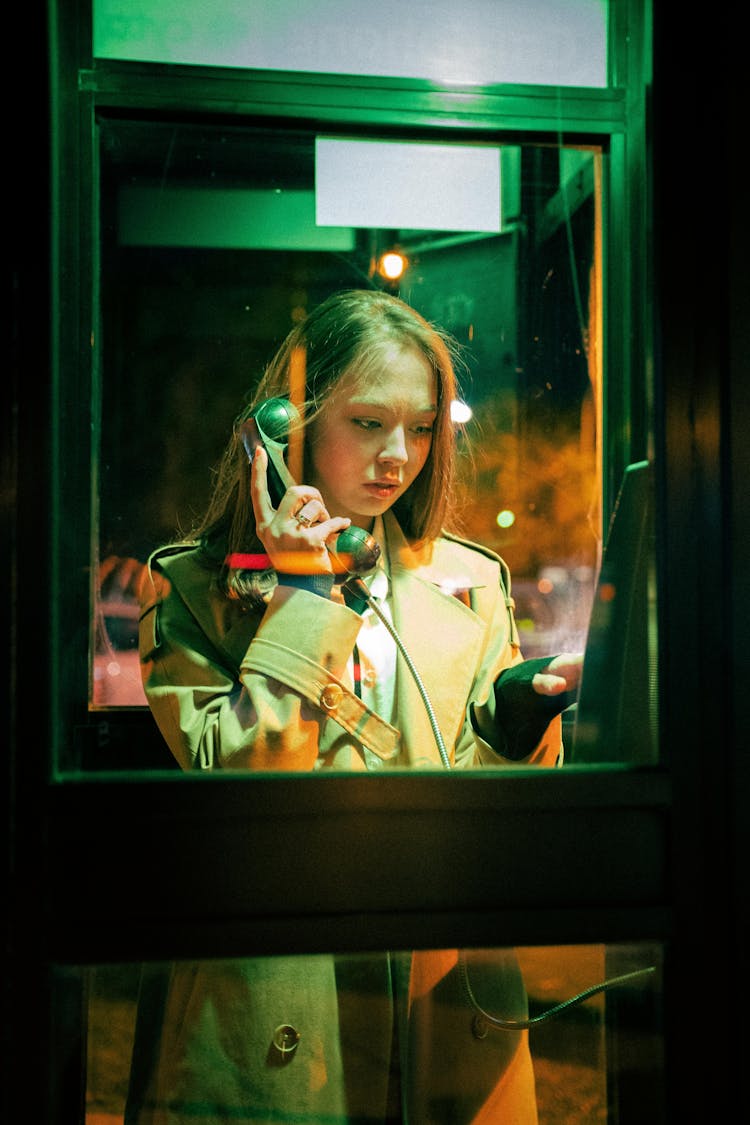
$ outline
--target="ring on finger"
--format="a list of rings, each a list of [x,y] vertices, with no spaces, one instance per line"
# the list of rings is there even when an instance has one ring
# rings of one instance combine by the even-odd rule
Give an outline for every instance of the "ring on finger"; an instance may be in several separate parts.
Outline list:
[[[310,527],[312,523],[312,519],[307,515],[298,514],[295,516],[297,523],[301,526],[306,527]]]

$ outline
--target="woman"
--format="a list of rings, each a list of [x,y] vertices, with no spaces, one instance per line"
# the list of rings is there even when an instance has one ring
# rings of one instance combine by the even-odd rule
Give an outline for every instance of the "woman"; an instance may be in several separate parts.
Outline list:
[[[573,654],[524,663],[520,654],[506,565],[494,554],[450,534],[456,436],[449,411],[457,391],[449,340],[405,303],[379,291],[348,291],[329,298],[290,333],[260,383],[253,405],[238,420],[220,468],[212,503],[190,540],[154,552],[144,586],[140,646],[145,691],[157,723],[183,769],[368,770],[557,763],[561,758],[560,714],[577,686],[581,659]],[[468,998],[456,952],[445,951],[408,957],[259,959],[172,967],[157,1022],[150,1014],[148,1063],[137,1040],[128,1122],[236,1121],[439,1122],[536,1121],[532,1076],[525,1032],[507,1031],[477,1037],[461,1019],[462,1047],[453,1033],[456,1011]],[[523,1017],[525,998],[516,964],[496,953],[490,960],[475,955],[472,982],[507,1016]],[[282,440],[265,432],[264,402],[289,399]],[[364,578],[352,581],[351,538],[367,547]],[[445,1088],[448,1057],[459,1060],[454,1076],[460,1088]]]

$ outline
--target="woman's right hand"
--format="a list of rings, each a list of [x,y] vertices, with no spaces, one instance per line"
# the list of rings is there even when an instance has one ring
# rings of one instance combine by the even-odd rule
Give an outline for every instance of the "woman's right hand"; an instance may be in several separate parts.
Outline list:
[[[312,486],[294,485],[287,489],[277,508],[273,507],[268,489],[267,478],[268,457],[264,447],[257,446],[251,468],[251,494],[257,533],[275,570],[281,573],[308,574],[333,573],[334,569],[326,543],[350,525],[351,519],[344,517],[330,517],[320,492]]]

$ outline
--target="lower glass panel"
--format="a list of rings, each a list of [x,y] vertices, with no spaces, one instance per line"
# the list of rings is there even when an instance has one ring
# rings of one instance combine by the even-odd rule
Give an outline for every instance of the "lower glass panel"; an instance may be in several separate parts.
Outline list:
[[[627,946],[596,945],[507,949],[277,957],[164,964],[99,966],[81,971],[87,1026],[86,1125],[208,1123],[358,1123],[408,1122],[412,1125],[511,1122],[521,1125],[561,1125],[572,1122],[662,1123],[661,948],[642,944]]]

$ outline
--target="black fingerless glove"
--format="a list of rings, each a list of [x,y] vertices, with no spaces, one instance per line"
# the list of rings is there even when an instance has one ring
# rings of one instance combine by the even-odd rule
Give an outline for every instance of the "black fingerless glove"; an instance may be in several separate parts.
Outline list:
[[[537,672],[544,672],[554,658],[554,655],[525,661],[502,671],[494,684],[496,722],[498,737],[498,750],[505,757],[514,761],[520,761],[529,755],[539,742],[551,720],[575,702],[577,693],[573,690],[552,696],[541,695],[532,688],[532,679]]]
[[[314,594],[330,599],[335,580],[334,574],[320,574],[306,575],[290,573],[278,573],[278,585],[306,590]],[[345,585],[342,587],[345,604],[355,612],[361,615],[367,607],[367,601]]]
[[[298,588],[321,596],[330,599],[334,583],[334,575],[329,573],[311,574],[278,573],[278,584],[281,586]]]

